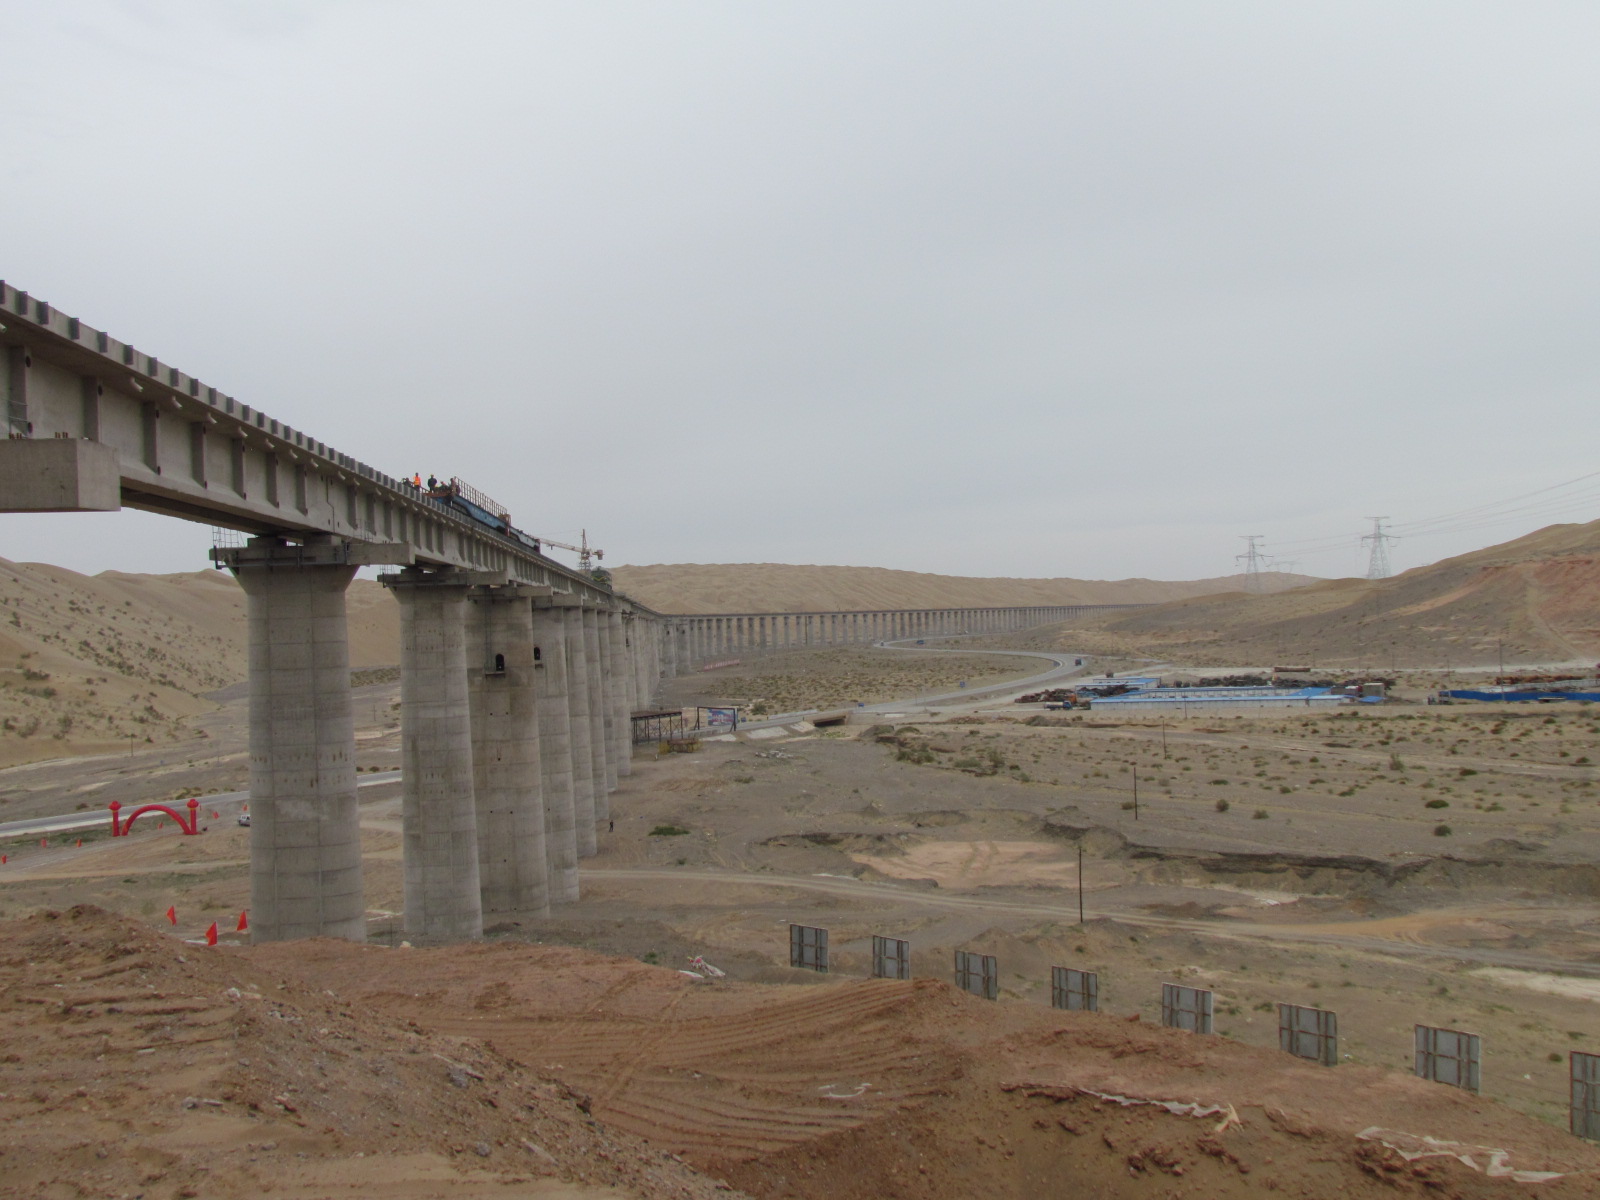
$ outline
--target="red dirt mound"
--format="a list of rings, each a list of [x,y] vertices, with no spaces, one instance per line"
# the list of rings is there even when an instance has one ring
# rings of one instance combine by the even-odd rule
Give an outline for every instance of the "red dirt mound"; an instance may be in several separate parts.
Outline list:
[[[755,1195],[813,1198],[1036,1196],[1070,1192],[1101,1197],[1392,1197],[1396,1192],[1475,1198],[1527,1194],[1561,1200],[1595,1194],[1600,1150],[1492,1101],[1382,1069],[1349,1066],[1327,1069],[1272,1051],[1098,1014],[1063,1013],[1031,1004],[984,1002],[936,981],[840,980],[807,987],[695,982],[676,971],[569,949],[507,943],[402,951],[317,943],[258,948],[255,961],[444,1035],[480,1037],[502,1052],[593,1096],[594,1114]],[[1560,1172],[1562,1177],[1534,1184],[1488,1170]],[[1426,1138],[1455,1143],[1466,1164]]]
[[[188,945],[92,907],[0,924],[0,1128],[0,1195],[23,1197],[435,1197],[727,1196],[727,1191],[664,1153],[592,1120],[587,1097],[514,1064],[481,1043],[411,1026],[258,963],[252,950]]]

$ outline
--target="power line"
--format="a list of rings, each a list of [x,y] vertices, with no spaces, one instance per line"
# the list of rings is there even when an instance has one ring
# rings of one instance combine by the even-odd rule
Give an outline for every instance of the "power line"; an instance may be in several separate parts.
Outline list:
[[[1440,523],[1470,518],[1476,515],[1488,515],[1493,511],[1547,494],[1594,480],[1600,480],[1600,472],[1594,472],[1566,481],[1510,497],[1414,521],[1400,523],[1398,527],[1408,533],[1414,530]],[[1584,492],[1585,496],[1596,494],[1594,488]],[[1576,497],[1563,497],[1560,502],[1565,503]]]

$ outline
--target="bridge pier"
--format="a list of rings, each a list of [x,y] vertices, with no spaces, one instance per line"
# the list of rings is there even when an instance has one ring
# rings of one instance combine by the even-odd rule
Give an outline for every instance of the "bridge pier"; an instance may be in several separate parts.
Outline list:
[[[405,917],[408,936],[423,942],[463,941],[480,938],[483,926],[474,781],[473,744],[467,681],[466,626],[467,590],[477,580],[471,572],[408,570],[382,578],[398,600],[401,612],[401,717]]]
[[[608,674],[614,685],[613,711],[615,722],[611,744],[619,778],[630,776],[632,772],[631,757],[631,714],[636,705],[636,679],[630,651],[627,626],[620,611],[613,609],[605,614],[611,649]]]
[[[578,859],[594,855],[597,849],[595,829],[596,793],[604,787],[603,771],[597,781],[594,768],[593,727],[591,711],[592,687],[583,608],[572,607],[562,610],[566,645],[571,750],[574,785],[574,824],[576,852]]]
[[[253,941],[271,941],[318,936],[366,940],[357,798],[353,708],[350,687],[345,592],[356,572],[326,539],[292,547],[281,539],[261,537],[221,557],[246,592],[250,668],[249,770],[252,811],[250,882]]]
[[[534,658],[532,589],[513,584],[472,589],[468,594],[467,644],[482,655],[480,660],[466,656],[473,766],[473,786],[481,906],[484,920],[522,915],[547,917],[550,903],[541,763],[542,753]]]
[[[594,825],[609,819],[609,795],[616,787],[615,766],[608,751],[606,714],[607,704],[603,682],[604,660],[600,629],[602,616],[597,609],[585,608],[582,612],[583,636],[585,653],[590,726],[591,771],[594,783],[594,801],[592,819]],[[592,845],[587,854],[596,853]]]
[[[548,865],[549,898],[553,904],[578,899],[577,845],[574,824],[573,766],[569,704],[564,609],[552,606],[555,600],[535,600],[531,615],[536,660],[534,668],[540,741],[540,774],[545,813],[545,842]]]

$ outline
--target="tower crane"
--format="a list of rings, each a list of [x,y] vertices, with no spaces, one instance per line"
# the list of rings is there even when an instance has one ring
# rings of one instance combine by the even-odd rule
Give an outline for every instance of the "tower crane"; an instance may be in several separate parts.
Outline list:
[[[603,559],[603,550],[590,547],[587,541],[586,529],[581,531],[580,545],[573,545],[546,538],[539,539],[543,546],[560,548],[575,552],[579,555],[579,569],[586,572],[591,570],[593,564]]]

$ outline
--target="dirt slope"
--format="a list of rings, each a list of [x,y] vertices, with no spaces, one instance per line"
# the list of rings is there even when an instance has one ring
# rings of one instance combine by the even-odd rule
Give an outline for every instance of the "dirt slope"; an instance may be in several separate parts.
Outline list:
[[[127,747],[129,740],[162,742],[174,736],[178,719],[209,708],[203,694],[246,678],[245,596],[230,574],[214,570],[165,576],[108,572],[90,577],[50,565],[0,561],[0,765]],[[373,581],[357,581],[348,592],[352,666],[392,665],[398,661],[398,614],[392,599]]]
[[[1318,1200],[1428,1193],[1467,1198],[1516,1194],[1509,1180],[1488,1178],[1451,1159],[1406,1160],[1389,1148],[1429,1136],[1507,1151],[1511,1168],[1573,1173],[1538,1185],[1540,1197],[1592,1195],[1600,1150],[1493,1102],[1376,1067],[1323,1068],[1268,1050],[1114,1017],[979,1000],[938,981],[808,980],[809,986],[693,982],[675,971],[571,949],[503,943],[409,952],[404,978],[395,978],[392,951],[318,943],[260,947],[253,961],[441,1035],[484,1039],[501,1054],[554,1075],[591,1096],[595,1116],[756,1195],[812,1198],[1031,1196],[1058,1194],[1064,1176],[1084,1195],[1244,1197],[1272,1194]],[[1202,1114],[1173,1113],[1158,1103],[1198,1104]]]
[[[242,950],[189,945],[87,906],[0,925],[0,1014],[7,1030],[0,1062],[0,1196],[30,1197],[379,1197],[545,1197],[710,1197],[727,1191],[634,1138],[599,1126],[588,1116],[589,1099],[472,1041],[420,1029],[403,1018],[377,1015],[325,986],[309,987]]]
[[[1431,667],[1495,663],[1502,653],[1507,663],[1600,658],[1600,522],[1552,526],[1516,540],[1414,569],[1384,581],[1333,580],[1275,595],[1196,598],[1074,624],[1060,639],[1085,648],[1083,632],[1093,631],[1109,646],[1200,662],[1287,660],[1325,664]]]
[[[615,567],[613,574],[617,589],[660,611],[679,613],[745,612],[783,612],[951,607],[1153,603],[1240,589],[1242,576],[1193,581],[990,578],[955,577],[869,567],[774,564],[677,564]],[[1270,574],[1265,583],[1274,590],[1313,582],[1312,577]]]

